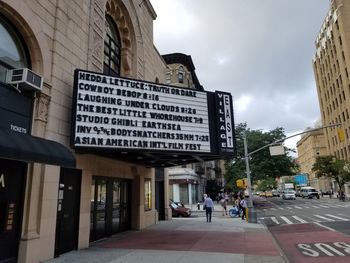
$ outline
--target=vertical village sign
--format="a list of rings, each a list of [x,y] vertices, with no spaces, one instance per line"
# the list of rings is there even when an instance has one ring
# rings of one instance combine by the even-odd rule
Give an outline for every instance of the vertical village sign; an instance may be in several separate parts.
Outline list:
[[[232,97],[230,93],[220,92],[207,92],[171,86],[132,79],[108,76],[98,73],[81,70],[76,70],[74,77],[74,90],[72,115],[71,145],[78,151],[106,153],[111,154],[129,153],[150,155],[155,154],[160,156],[171,155],[173,162],[179,157],[184,163],[185,154],[189,162],[192,156],[196,161],[228,158],[232,158],[235,153],[235,145]],[[144,159],[139,156],[139,160]]]

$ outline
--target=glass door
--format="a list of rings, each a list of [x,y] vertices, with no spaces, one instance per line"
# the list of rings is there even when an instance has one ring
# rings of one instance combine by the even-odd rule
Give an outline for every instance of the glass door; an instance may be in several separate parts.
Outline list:
[[[113,181],[112,184],[112,208],[112,233],[114,234],[118,233],[120,229],[119,224],[120,226],[120,196],[120,184],[122,184],[118,181]]]
[[[99,177],[95,176],[93,179],[91,187],[91,211],[90,234],[90,241],[93,241],[130,229],[131,223],[131,180],[126,180],[114,178]]]

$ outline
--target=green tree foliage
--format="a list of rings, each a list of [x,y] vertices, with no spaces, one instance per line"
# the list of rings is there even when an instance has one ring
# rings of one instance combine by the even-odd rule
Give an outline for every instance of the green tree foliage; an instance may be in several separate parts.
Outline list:
[[[330,156],[318,156],[312,168],[312,171],[316,173],[315,174],[317,178],[324,177],[328,178],[333,179],[335,180],[339,187],[339,189],[343,189],[344,184],[349,181],[350,181],[350,162],[348,161],[336,159],[335,157],[328,155]]]
[[[245,123],[240,123],[235,127],[237,154],[237,160],[226,162],[226,181],[230,186],[235,185],[236,180],[240,178],[246,178],[246,170],[244,158],[244,146],[242,133],[245,129],[247,139],[248,149],[248,153],[256,150],[275,141],[285,138],[284,129],[282,128],[277,128],[268,132],[264,132],[260,130],[252,130],[248,128]],[[269,147],[255,153],[251,156],[249,161],[250,165],[252,184],[258,180],[265,179],[268,177],[273,178],[284,176],[290,176],[296,174],[298,167],[291,156],[287,154],[279,156],[270,156]],[[286,153],[291,152],[291,149],[285,148]]]
[[[274,189],[278,188],[277,187],[277,183],[275,179],[270,177],[267,178],[262,180],[258,183],[258,185],[257,190],[260,191],[266,191]]]

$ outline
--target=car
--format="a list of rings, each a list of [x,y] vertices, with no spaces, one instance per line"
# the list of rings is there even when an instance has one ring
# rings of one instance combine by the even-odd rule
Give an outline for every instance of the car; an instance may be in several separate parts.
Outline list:
[[[284,191],[283,191],[282,195],[282,199],[285,199],[296,200],[296,198],[295,191],[291,190],[286,190]]]
[[[172,211],[172,216],[175,217],[189,217],[191,214],[191,210],[190,208],[186,208],[182,203],[182,205],[178,205],[177,203],[173,201],[169,201],[169,205]]]
[[[273,197],[273,195],[272,191],[266,191],[265,193],[265,197]]]
[[[272,190],[272,193],[273,197],[279,197],[280,195],[278,190]]]
[[[306,198],[313,199],[311,198],[316,197],[318,200],[320,197],[318,192],[315,188],[311,187],[302,187],[300,190],[300,195],[302,198]]]

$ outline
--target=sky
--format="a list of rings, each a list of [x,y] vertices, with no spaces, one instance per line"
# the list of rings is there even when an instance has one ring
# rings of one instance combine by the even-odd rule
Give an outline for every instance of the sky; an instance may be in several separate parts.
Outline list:
[[[208,91],[227,91],[233,95],[235,124],[246,122],[249,129],[269,131],[279,127],[283,127],[287,136],[295,135],[309,127],[313,127],[321,118],[312,64],[312,60],[315,53],[315,41],[325,17],[329,9],[329,0],[150,0],[157,15],[154,25],[154,43],[160,54],[179,53],[191,55],[197,76],[204,89]],[[287,147],[294,148],[296,143],[301,137],[297,136],[284,142]]]

